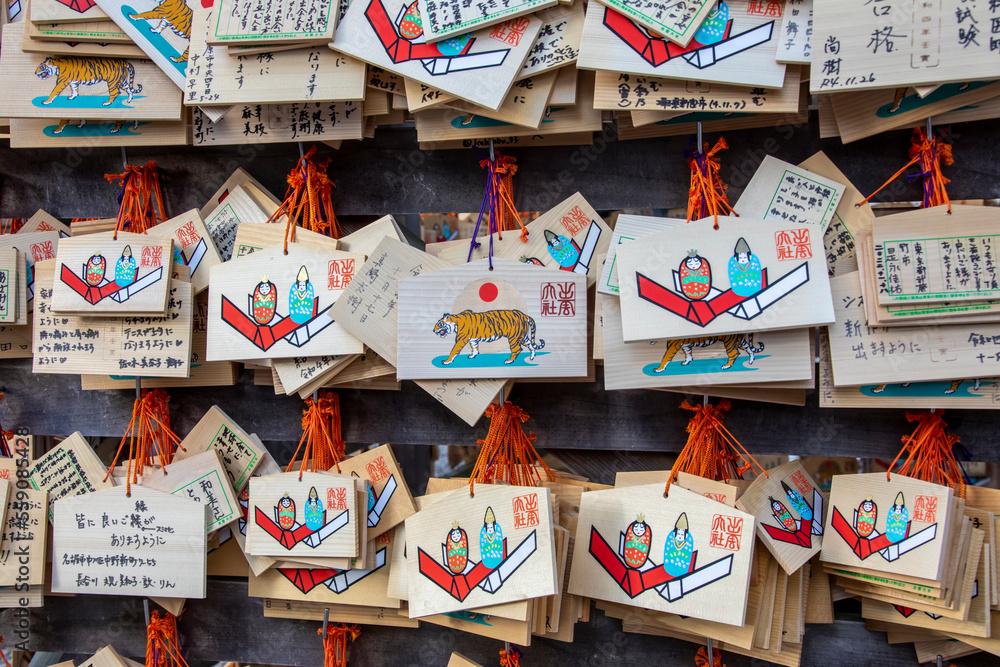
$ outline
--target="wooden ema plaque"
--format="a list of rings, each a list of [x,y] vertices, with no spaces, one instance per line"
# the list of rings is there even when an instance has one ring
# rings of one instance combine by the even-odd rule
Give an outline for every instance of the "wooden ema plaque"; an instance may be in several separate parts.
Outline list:
[[[991,42],[983,27],[1000,17],[1000,7],[986,3],[961,3],[961,8],[949,3],[927,2],[890,8],[888,15],[881,9],[874,11],[866,0],[815,0],[812,63],[811,92],[818,93],[864,88],[905,88],[913,85],[955,82],[996,78],[995,52],[991,52]]]
[[[415,504],[407,484],[389,445],[384,445],[343,460],[338,466],[340,473],[363,478],[368,481],[367,511],[367,539],[373,540],[402,522],[417,511]]]
[[[78,431],[67,438],[36,461],[29,470],[28,482],[34,490],[48,492],[50,520],[53,502],[64,497],[82,495],[113,487],[115,482],[110,478],[104,480],[107,470],[87,441]]]
[[[18,285],[19,275],[24,272],[18,271],[18,251],[12,247],[5,249],[0,249],[0,322],[11,324],[16,323],[18,311]]]
[[[52,592],[181,598],[205,598],[207,535],[205,528],[208,507],[194,500],[139,486],[132,486],[130,498],[125,487],[117,487],[80,496],[62,498],[54,504],[52,582]]]
[[[786,66],[775,61],[779,37],[778,30],[781,17],[754,10],[761,3],[748,0],[728,0],[718,4],[687,45],[683,47],[656,35],[615,9],[596,2],[588,6],[578,67],[653,76],[768,88],[781,88],[784,82]]]
[[[879,304],[888,305],[915,301],[919,303],[977,301],[1000,298],[1000,272],[997,267],[996,247],[1000,237],[996,234],[1000,213],[989,207],[956,205],[950,212],[943,206],[877,218],[872,226],[874,276]]]
[[[147,236],[158,238],[169,238],[173,240],[173,261],[187,266],[190,272],[190,280],[195,296],[208,288],[210,269],[222,262],[210,235],[197,209],[193,209],[154,226],[148,230]]]
[[[825,505],[823,495],[799,460],[795,460],[767,471],[768,476],[759,476],[737,500],[737,507],[755,516],[758,536],[787,574],[791,575],[818,553],[823,543]]]
[[[473,496],[464,488],[449,494],[406,520],[406,540],[409,617],[415,618],[531,599],[556,594],[557,582],[550,490],[545,488],[476,484]]]
[[[164,468],[145,469],[140,478],[140,484],[145,487],[167,492],[173,495],[192,499],[208,507],[208,518],[206,529],[209,533],[220,529],[238,519],[240,515],[239,505],[221,460],[221,455],[218,449],[211,449],[205,452],[179,460],[175,460]]]
[[[118,121],[125,115],[129,120],[181,120],[182,104],[175,85],[150,60],[80,56],[49,56],[21,51],[25,23],[13,23],[3,27],[2,54],[0,61],[0,77],[18,89],[19,95],[5,95],[0,102],[0,114],[12,117],[43,118],[82,118]]]
[[[608,250],[597,284],[597,292],[604,294],[617,296],[620,292],[620,285],[617,267],[617,250],[620,245],[658,232],[677,228],[687,223],[686,219],[627,215],[621,214],[617,219]]]
[[[304,601],[308,601],[398,609],[401,601],[386,595],[391,568],[405,566],[405,561],[392,562],[394,531],[390,530],[369,543],[368,549],[374,549],[374,563],[372,567],[361,567],[348,569],[275,567],[249,579],[249,596]]]
[[[12,249],[24,254],[27,260],[27,270],[25,279],[26,301],[27,311],[31,312],[34,307],[34,266],[38,262],[55,258],[55,254],[58,247],[59,234],[55,230],[35,232],[26,234],[19,233],[11,235],[0,235],[0,249]]]
[[[217,451],[234,492],[238,494],[243,490],[252,474],[267,456],[266,451],[248,434],[217,406],[212,406],[182,441],[173,460],[178,461],[201,454],[213,449]]]
[[[484,28],[438,44],[428,44],[417,3],[400,0],[363,0],[352,4],[348,10],[331,48],[387,70],[493,110],[499,108],[519,73],[542,26],[542,21],[534,15],[510,20],[492,28]]]
[[[776,221],[787,224],[810,224],[825,230],[832,220],[845,190],[842,184],[768,155],[763,161],[733,208],[739,216],[755,219]]]
[[[47,494],[43,491],[37,491],[29,488],[12,490],[8,495],[6,518],[3,524],[2,544],[0,542],[0,586],[6,587],[33,586],[40,586],[44,585],[48,513]],[[29,569],[25,579],[20,569],[26,565]],[[19,587],[13,590],[24,590]]]
[[[486,259],[403,280],[398,287],[399,311],[397,353],[397,378],[402,379],[525,377],[577,377],[587,375],[587,355],[586,277],[577,273],[524,266],[520,263],[494,258],[492,272]]]
[[[88,0],[72,0],[66,3],[55,0],[31,0],[28,19],[33,23],[52,24],[61,24],[105,20],[109,19],[99,6]]]
[[[319,354],[363,354],[363,344],[334,321],[330,309],[364,262],[364,256],[338,251],[322,252],[290,244],[287,256],[280,247],[264,249],[248,257],[232,260],[212,269],[210,274],[208,360],[247,360],[281,358]]]
[[[714,221],[709,218],[645,237],[641,243],[622,244],[617,250],[624,341],[628,342],[796,328],[832,323],[834,316],[821,229],[814,226],[719,216],[719,230],[713,229]]]
[[[623,389],[673,387],[722,384],[727,385],[804,380],[811,380],[813,361],[811,330],[805,328],[774,331],[628,343],[623,342],[621,307],[618,298],[600,294],[604,341],[605,389]]]
[[[684,48],[698,34],[704,35],[709,34],[708,28],[715,27],[726,9],[726,3],[721,3],[723,7],[716,7],[717,3],[712,0],[695,0],[691,2],[675,2],[664,0],[642,4],[620,0],[600,0],[603,4],[627,16],[656,36],[662,36]]]
[[[93,0],[114,22],[160,69],[175,86],[183,90],[185,85],[192,29],[192,10],[185,0]]]
[[[284,558],[305,557],[338,557],[353,558],[358,556],[357,529],[358,518],[355,489],[352,478],[319,473],[304,472],[300,480],[298,471],[250,479],[246,550],[252,555]]]
[[[400,26],[402,33],[413,26],[422,28],[426,42],[435,43],[450,37],[461,39],[468,33],[505,21],[508,29],[503,26],[494,29],[491,33],[503,36],[510,30],[517,30],[523,21],[510,20],[557,4],[557,0],[513,0],[503,5],[489,4],[476,5],[455,0],[417,0],[407,8],[407,14]]]
[[[157,239],[145,235],[120,232],[114,241],[112,231],[61,240],[57,251],[51,310],[55,314],[96,315],[138,315],[163,316],[166,312],[170,278],[168,271],[172,259],[173,243],[171,239]]]
[[[337,21],[339,1],[335,0],[323,0],[319,2],[308,2],[304,0],[279,0],[261,8],[250,0],[223,0],[217,5],[218,15],[207,38],[208,45],[233,44],[242,45],[255,44],[310,43],[327,43],[333,38]]]
[[[664,484],[658,483],[582,494],[569,589],[571,594],[739,626],[744,624],[751,571],[755,520],[753,516],[672,484],[667,498],[663,498]]]
[[[915,577],[932,581],[940,581],[945,560],[945,547],[951,518],[953,493],[951,488],[926,482],[895,474],[887,481],[884,473],[837,475],[832,479],[821,557],[823,562],[883,572],[896,577]]]

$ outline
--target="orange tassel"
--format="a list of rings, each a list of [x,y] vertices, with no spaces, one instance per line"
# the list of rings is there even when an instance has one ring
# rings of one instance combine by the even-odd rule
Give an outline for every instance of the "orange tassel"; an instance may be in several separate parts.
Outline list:
[[[722,182],[720,174],[720,161],[718,154],[729,146],[721,136],[714,147],[709,151],[707,141],[700,148],[701,152],[688,153],[688,164],[691,171],[687,217],[687,222],[712,216],[715,218],[714,228],[718,230],[718,215],[737,215],[729,204],[726,192],[727,186]]]
[[[719,649],[713,648],[713,657],[711,665],[708,659],[706,646],[701,646],[697,652],[695,658],[695,663],[696,667],[725,667],[721,660],[721,652]]]
[[[283,216],[287,216],[284,250],[287,254],[288,243],[295,241],[295,230],[298,225],[311,231],[335,238],[341,238],[342,232],[333,210],[331,194],[334,183],[327,177],[327,169],[332,158],[320,160],[314,158],[317,147],[313,146],[300,159],[287,178],[288,188],[281,205],[266,222],[275,222]]]
[[[337,626],[329,625],[327,629],[327,636],[323,639],[324,647],[324,667],[346,667],[347,661],[348,642],[356,640],[361,632],[358,625],[349,626],[344,623]],[[321,627],[317,632],[321,637],[323,632]]]
[[[519,667],[519,661],[522,654],[517,648],[516,646],[510,645],[509,648],[502,649],[499,651],[500,659],[500,667]]]
[[[687,426],[688,438],[672,469],[665,487],[664,495],[668,494],[670,485],[676,479],[678,472],[684,472],[709,479],[725,481],[742,478],[743,473],[756,467],[760,474],[767,475],[761,466],[743,447],[721,422],[724,414],[732,407],[728,400],[722,399],[717,407],[709,403],[703,405],[691,404],[686,400],[681,404],[681,408],[693,411],[694,415]],[[742,459],[743,465],[738,466],[736,462]]]
[[[157,609],[151,612],[150,622],[147,631],[147,642],[145,662],[145,667],[187,667],[187,663],[181,655],[178,639],[176,617],[167,611],[162,617]]]
[[[181,439],[170,429],[168,406],[169,397],[163,389],[142,390],[141,397],[134,402],[132,418],[121,441],[113,461],[106,474],[105,480],[111,475],[118,462],[127,440],[129,444],[129,455],[126,482],[128,496],[132,482],[136,484],[145,466],[153,465],[155,457],[164,469],[171,461],[176,448],[180,446]]]
[[[108,182],[121,181],[122,190],[118,196],[120,205],[114,235],[115,240],[120,231],[135,233],[144,233],[151,227],[166,219],[156,164],[155,161],[150,161],[144,166],[126,165],[123,174],[104,174]]]
[[[498,238],[502,240],[502,231],[514,230],[519,225],[521,229],[521,241],[527,242],[529,234],[515,205],[513,199],[512,177],[517,172],[516,158],[495,152],[490,178],[489,188],[493,191],[492,201],[496,201],[497,224],[495,228],[498,234]],[[485,158],[480,161],[480,166],[485,169],[491,166],[489,158]]]
[[[285,472],[291,471],[301,451],[302,457],[299,469],[301,480],[302,473],[306,471],[328,470],[334,467],[340,472],[339,463],[344,457],[344,442],[341,435],[342,429],[338,393],[326,390],[318,392],[318,402],[311,397],[305,400],[306,408],[303,412],[302,423],[303,434],[295,453]]]
[[[470,492],[474,492],[474,482],[490,484],[500,482],[518,486],[536,486],[543,475],[550,481],[555,479],[555,474],[540,457],[531,443],[537,439],[534,433],[524,434],[523,424],[530,417],[511,402],[507,400],[503,405],[491,404],[484,413],[491,420],[486,439],[477,441],[481,448],[470,477]]]
[[[898,474],[929,482],[953,487],[957,497],[964,498],[965,476],[954,454],[954,445],[961,441],[957,434],[946,432],[947,425],[943,419],[943,410],[915,413],[906,413],[907,420],[920,422],[912,434],[902,438],[903,446],[887,472],[887,480],[901,457],[906,453],[906,458],[899,470]]]
[[[19,218],[6,218],[4,219],[0,219],[0,234],[14,234],[23,226],[27,219]]]
[[[913,165],[920,163],[922,172],[907,178],[919,176],[923,178],[924,195],[921,208],[926,208],[946,204],[951,214],[951,204],[944,185],[951,182],[941,172],[941,164],[947,166],[954,163],[951,145],[939,141],[931,132],[929,136],[925,128],[919,127],[914,130],[909,151],[910,161],[906,164],[873,193],[856,205],[859,206],[865,204]]]

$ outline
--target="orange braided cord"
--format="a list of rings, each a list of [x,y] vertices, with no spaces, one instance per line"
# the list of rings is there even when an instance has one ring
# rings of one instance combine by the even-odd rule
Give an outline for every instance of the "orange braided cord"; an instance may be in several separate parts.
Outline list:
[[[19,218],[5,218],[0,220],[0,234],[14,234],[23,226],[27,219]]]
[[[270,217],[267,222],[274,222],[287,215],[284,249],[287,253],[288,243],[295,241],[295,230],[298,225],[310,231],[340,239],[342,232],[333,209],[331,195],[334,184],[326,174],[331,158],[320,160],[315,159],[316,146],[312,146],[300,159],[287,178],[288,188],[280,206]]]
[[[513,201],[513,176],[517,171],[516,158],[495,152],[495,158],[492,170],[490,174],[490,187],[493,191],[497,214],[496,227],[498,238],[502,239],[502,231],[508,231],[520,226],[521,230],[520,238],[523,242],[527,242],[529,234]],[[490,168],[490,160],[486,158],[480,161],[481,168]]]
[[[909,151],[910,161],[894,174],[881,186],[856,206],[860,206],[867,203],[876,195],[901,175],[910,167],[920,162],[922,171],[917,175],[923,177],[924,196],[921,208],[925,208],[947,204],[949,214],[951,210],[951,203],[944,186],[951,181],[942,174],[941,165],[950,165],[954,162],[951,145],[939,141],[933,134],[929,136],[925,128],[919,127],[914,130]]]
[[[353,642],[360,634],[360,629],[358,625],[349,626],[344,623],[337,626],[329,625],[327,629],[327,636],[323,639],[324,645],[324,667],[347,667],[347,649],[349,641]],[[317,632],[321,637],[323,632],[321,627]]]
[[[155,161],[150,161],[144,166],[126,165],[123,174],[104,174],[109,183],[120,180],[123,188],[119,196],[120,203],[114,235],[115,240],[119,231],[128,231],[134,233],[144,233],[151,227],[165,219],[163,200]]]
[[[720,174],[720,161],[718,154],[729,146],[721,137],[710,151],[707,142],[698,148],[703,152],[688,155],[688,164],[691,171],[691,180],[689,191],[687,222],[711,216],[715,218],[715,229],[718,229],[718,215],[735,215],[726,195],[727,186],[722,182]]]
[[[145,667],[187,667],[187,664],[181,654],[177,634],[176,616],[168,612],[161,617],[158,610],[154,610],[151,614],[150,622],[147,631],[147,639]]]
[[[688,439],[671,470],[664,493],[668,494],[670,485],[676,479],[678,472],[684,472],[709,479],[725,481],[742,478],[743,473],[756,467],[760,474],[767,475],[761,466],[746,450],[721,422],[724,414],[732,407],[728,400],[722,399],[717,407],[709,403],[702,405],[690,403],[686,400],[681,404],[681,408],[693,411],[694,415],[687,426]],[[743,465],[737,465],[737,460],[743,460]]]
[[[531,443],[537,440],[534,433],[525,434],[523,427],[529,416],[508,400],[503,405],[491,404],[484,413],[491,420],[486,439],[477,441],[481,448],[470,477],[470,492],[474,489],[474,482],[489,483],[503,482],[519,486],[536,486],[543,476],[550,480],[555,480],[555,474],[541,458]]]
[[[707,654],[707,650],[705,646],[701,646],[697,652],[695,658],[695,663],[696,667],[725,667],[721,660],[721,652],[719,649],[713,648],[713,659],[710,665]]]
[[[303,434],[294,455],[284,472],[290,472],[301,452],[302,456],[299,468],[300,478],[307,469],[312,472],[331,469],[335,466],[340,472],[339,463],[344,457],[344,445],[341,435],[341,426],[339,404],[339,396],[334,392],[325,390],[318,393],[318,401],[314,402],[312,397],[305,399],[306,408],[303,412],[302,423]]]
[[[142,390],[141,397],[134,402],[132,417],[104,479],[107,480],[117,465],[127,440],[129,448],[126,483],[129,496],[131,483],[137,483],[138,477],[142,475],[144,466],[154,465],[154,455],[164,468],[172,460],[173,454],[181,440],[170,428],[167,407],[170,398],[162,388],[152,390]]]
[[[964,497],[965,477],[954,453],[954,445],[961,441],[956,434],[947,432],[942,410],[916,413],[906,413],[906,420],[919,422],[912,434],[902,438],[903,446],[886,473],[889,480],[891,472],[902,456],[906,453],[906,458],[898,471],[899,474],[934,483],[953,487],[957,497]]]
[[[519,662],[522,653],[514,646],[512,645],[507,648],[499,650],[500,660],[500,667],[520,667]]]

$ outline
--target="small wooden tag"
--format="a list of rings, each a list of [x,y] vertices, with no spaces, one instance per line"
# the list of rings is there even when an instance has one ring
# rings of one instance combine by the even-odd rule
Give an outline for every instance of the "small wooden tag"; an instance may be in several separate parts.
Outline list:
[[[146,469],[140,478],[140,484],[145,487],[159,490],[178,496],[195,500],[209,508],[206,531],[211,532],[220,529],[238,519],[240,515],[239,506],[228,477],[220,459],[220,451],[214,448],[205,452],[172,462],[164,469]]]
[[[767,471],[768,476],[760,475],[737,500],[737,507],[757,517],[757,534],[787,574],[791,575],[818,553],[823,545],[825,503],[823,495],[800,461],[795,460]]]
[[[74,497],[63,498],[54,503],[52,592],[112,595],[204,598],[206,585],[206,538],[205,523],[209,507],[194,500],[134,485],[128,497],[126,487],[118,487]]]
[[[212,406],[182,441],[175,455],[175,462],[207,452],[210,448],[216,450],[225,469],[231,485],[237,496],[243,490],[250,477],[264,458],[265,450],[247,433],[217,406]]]
[[[47,492],[51,520],[52,504],[63,497],[82,495],[113,487],[115,482],[109,478],[105,481],[107,469],[100,461],[93,449],[80,433],[76,432],[34,462],[30,470],[28,481],[33,489]]]

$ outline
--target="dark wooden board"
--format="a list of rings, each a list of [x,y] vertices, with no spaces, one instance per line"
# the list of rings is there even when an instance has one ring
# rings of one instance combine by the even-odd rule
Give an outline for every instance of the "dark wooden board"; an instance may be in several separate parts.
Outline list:
[[[206,600],[189,600],[178,623],[182,651],[187,660],[234,661],[244,664],[314,667],[323,663],[322,644],[317,632],[320,622],[264,618],[261,599],[247,597],[247,582],[210,578]],[[121,654],[135,658],[145,654],[144,612],[141,599],[110,596],[47,597],[45,607],[31,611],[28,644],[32,650],[80,653],[111,643]],[[667,638],[622,633],[620,622],[592,609],[591,622],[576,626],[576,641],[570,644],[535,638],[523,651],[523,665],[648,667],[652,665],[693,665],[697,645]],[[361,636],[351,645],[349,665],[404,665],[408,667],[443,667],[454,650],[483,665],[497,665],[502,642],[424,623],[418,630],[363,626]],[[839,620],[833,624],[807,626],[801,665],[876,664],[885,667],[911,667],[917,663],[912,645],[887,645],[884,633],[868,632],[860,620]],[[18,618],[12,609],[0,612],[0,630],[10,645],[16,641]],[[1000,665],[1000,659],[983,653],[950,663],[963,667]],[[730,667],[746,667],[770,664],[725,652],[722,660]]]
[[[606,124],[592,146],[549,147],[506,150],[519,159],[514,198],[520,211],[543,211],[579,190],[598,211],[628,208],[670,208],[686,206],[690,174],[682,151],[693,143],[691,136],[619,141],[615,124]],[[329,174],[336,184],[333,200],[337,215],[376,215],[479,210],[483,192],[483,176],[478,164],[482,150],[419,151],[413,128],[380,128],[373,140],[345,142],[338,151],[319,144],[318,155],[332,157]],[[0,149],[0,217],[28,217],[41,207],[59,218],[115,216],[117,187],[106,182],[103,174],[122,172],[121,149],[84,147],[68,149]],[[872,192],[907,161],[911,131],[890,132],[843,146],[839,139],[820,140],[815,112],[809,124],[789,125],[779,113],[774,126],[723,133],[731,148],[721,154],[723,181],[729,184],[731,201],[735,201],[766,154],[797,163],[822,148],[863,193]],[[285,191],[287,174],[298,159],[299,147],[293,143],[212,148],[172,147],[128,148],[127,160],[136,165],[154,159],[159,166],[166,207],[171,214],[202,206],[236,167],[244,167],[280,198]],[[1000,164],[994,159],[993,149],[1000,141],[1000,122],[986,121],[952,125],[948,136],[955,142],[956,164],[944,170],[952,182],[947,189],[954,199],[1000,197]],[[901,179],[878,195],[878,201],[920,200],[920,182]],[[706,133],[706,141],[715,142],[718,133]]]

